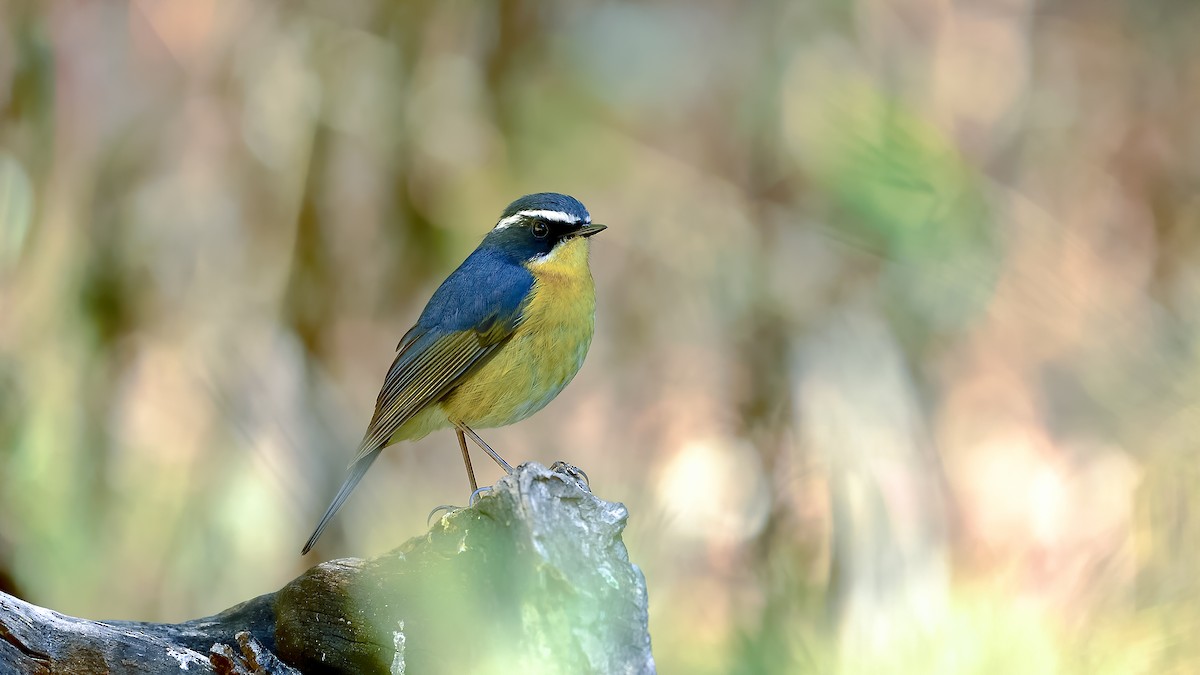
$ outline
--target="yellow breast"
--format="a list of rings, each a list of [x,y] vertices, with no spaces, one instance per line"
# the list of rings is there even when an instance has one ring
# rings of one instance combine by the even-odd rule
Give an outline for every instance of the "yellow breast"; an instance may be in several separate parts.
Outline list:
[[[545,259],[526,264],[535,280],[521,323],[506,343],[485,363],[444,399],[440,406],[447,418],[483,428],[502,426],[522,420],[544,407],[567,385],[581,367],[591,342],[594,329],[595,297],[594,286],[588,263],[588,239],[574,238],[558,245]]]

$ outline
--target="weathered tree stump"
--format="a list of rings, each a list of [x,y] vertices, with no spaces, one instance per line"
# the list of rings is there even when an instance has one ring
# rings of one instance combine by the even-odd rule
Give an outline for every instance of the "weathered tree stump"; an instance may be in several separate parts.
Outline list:
[[[68,617],[0,593],[0,675],[34,673],[306,673],[655,673],[650,647],[645,582],[639,569],[631,564],[620,536],[628,516],[625,506],[596,499],[569,468],[552,471],[533,463],[521,466],[472,507],[444,515],[429,532],[376,559],[339,559],[317,565],[275,593],[257,597],[211,617],[175,624],[92,621]]]

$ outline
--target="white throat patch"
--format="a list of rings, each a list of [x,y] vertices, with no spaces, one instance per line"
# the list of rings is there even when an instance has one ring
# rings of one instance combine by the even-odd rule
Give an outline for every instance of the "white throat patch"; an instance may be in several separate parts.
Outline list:
[[[524,210],[500,220],[493,230],[501,230],[518,223],[523,219],[528,218],[540,218],[549,221],[572,224],[576,224],[580,222],[578,218],[568,213],[560,211],[535,209],[533,210]]]

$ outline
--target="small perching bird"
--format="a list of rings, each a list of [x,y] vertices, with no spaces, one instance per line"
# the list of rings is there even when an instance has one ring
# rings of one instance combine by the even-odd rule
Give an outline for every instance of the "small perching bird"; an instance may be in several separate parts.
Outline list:
[[[509,473],[513,469],[472,430],[518,423],[543,408],[569,383],[584,362],[594,332],[595,292],[588,261],[589,237],[605,229],[604,225],[592,224],[590,214],[579,200],[559,193],[538,193],[521,197],[509,205],[478,247],[436,290],[414,326],[401,339],[376,404],[375,411],[344,482],[301,553],[307,553],[383,449],[401,440],[416,440],[439,428],[455,427],[472,490],[477,488],[466,443],[467,435]]]

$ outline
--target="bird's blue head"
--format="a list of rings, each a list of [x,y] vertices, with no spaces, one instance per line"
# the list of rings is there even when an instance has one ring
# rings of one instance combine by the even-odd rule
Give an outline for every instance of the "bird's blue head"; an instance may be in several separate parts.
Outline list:
[[[514,260],[522,262],[535,261],[547,257],[558,246],[579,237],[589,237],[603,230],[606,226],[592,224],[590,214],[581,202],[567,195],[556,193],[537,193],[520,197],[505,208],[494,228],[485,238],[480,247],[504,253]]]

